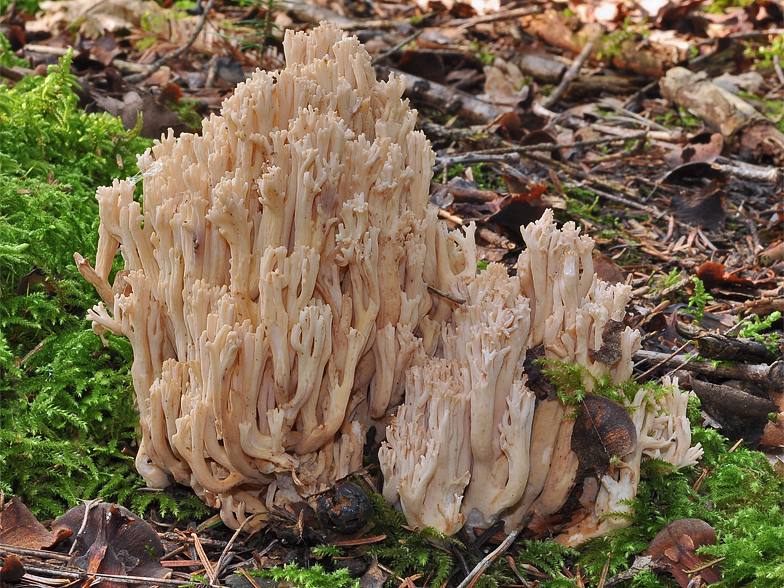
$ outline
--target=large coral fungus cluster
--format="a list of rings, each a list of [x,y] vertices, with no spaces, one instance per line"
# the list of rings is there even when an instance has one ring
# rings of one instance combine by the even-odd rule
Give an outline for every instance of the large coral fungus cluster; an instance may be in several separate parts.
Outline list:
[[[400,77],[377,83],[367,51],[336,28],[325,24],[310,34],[287,34],[284,47],[288,68],[276,73],[258,72],[223,103],[222,114],[204,121],[202,136],[166,137],[142,156],[144,209],[134,199],[134,181],[127,180],[99,190],[100,238],[95,270],[77,255],[82,273],[95,285],[107,305],[90,315],[96,326],[130,338],[134,350],[133,379],[140,415],[142,437],[136,460],[139,471],[153,488],[176,482],[190,485],[234,527],[243,512],[265,513],[276,499],[289,500],[315,492],[360,467],[367,425],[401,400],[403,370],[424,352],[420,324],[426,315],[449,316],[445,301],[433,300],[426,287],[444,288],[458,259],[427,205],[433,155],[423,134],[414,130],[416,115],[401,98],[405,85]],[[119,245],[126,265],[110,286],[107,280]]]
[[[423,134],[414,130],[416,115],[402,98],[404,79],[376,82],[367,51],[330,24],[307,33],[287,33],[284,43],[287,67],[278,73],[258,72],[223,103],[222,114],[204,121],[202,135],[166,136],[138,160],[143,177],[143,208],[135,199],[133,178],[98,190],[101,224],[95,269],[77,253],[77,266],[105,300],[89,314],[98,333],[109,331],[129,337],[134,349],[133,381],[142,427],[136,465],[151,487],[188,484],[234,528],[249,514],[257,514],[248,525],[261,525],[272,506],[308,497],[359,468],[369,426],[382,430],[396,407],[380,457],[387,499],[401,506],[411,524],[456,533],[462,526],[485,527],[502,517],[513,527],[529,512],[540,518],[561,508],[577,483],[577,459],[570,445],[573,422],[558,398],[536,398],[527,386],[524,365],[528,349],[542,345],[546,356],[583,365],[595,376],[609,371],[617,383],[629,377],[638,335],[628,328],[620,333],[615,350],[607,351],[606,330],[622,321],[629,288],[604,284],[594,276],[591,259],[592,243],[570,224],[558,231],[550,213],[522,231],[527,244],[513,278],[498,264],[477,275],[473,228],[449,233],[428,203],[433,154]],[[666,401],[651,396],[634,421],[645,443],[597,479],[594,516],[572,535],[584,537],[606,530],[607,513],[636,488],[640,459],[655,454],[680,466],[693,460],[679,391],[672,385]],[[126,264],[110,285],[109,276],[118,248]]]

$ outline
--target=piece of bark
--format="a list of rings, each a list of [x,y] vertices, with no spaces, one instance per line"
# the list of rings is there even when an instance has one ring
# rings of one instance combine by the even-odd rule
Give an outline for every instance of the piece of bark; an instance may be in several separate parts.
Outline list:
[[[387,79],[390,72],[406,77],[406,87],[405,96],[412,100],[436,108],[448,115],[457,117],[470,124],[488,124],[509,110],[480,100],[465,92],[426,80],[417,76],[381,66],[376,66],[376,72],[378,79]]]
[[[784,162],[784,133],[778,130],[772,122],[758,112],[747,102],[708,80],[704,73],[694,73],[682,67],[676,67],[669,70],[666,75],[660,82],[662,96],[694,114],[710,127],[722,133],[727,143],[739,146],[743,156],[754,155],[771,155],[777,163]]]
[[[567,93],[567,96],[577,96],[598,95],[604,93],[614,95],[626,95],[641,89],[646,85],[646,80],[642,78],[627,76],[611,75],[594,75],[590,76],[579,76],[573,80]]]
[[[691,382],[692,388],[701,401],[701,409],[722,426],[722,434],[732,440],[743,439],[747,445],[753,449],[757,446],[763,437],[765,428],[769,422],[768,415],[777,412],[777,406],[771,400],[753,395],[731,386],[713,384],[692,378]]]
[[[696,341],[701,357],[722,361],[759,362],[774,361],[782,354],[771,351],[765,344],[754,339],[729,337],[716,333],[710,333],[700,337]]]
[[[777,361],[771,365],[757,364],[741,364],[717,365],[712,361],[692,359],[684,355],[671,356],[668,354],[645,350],[640,350],[635,353],[633,358],[635,362],[644,360],[652,364],[659,364],[663,367],[674,368],[730,379],[735,379],[752,382],[765,386],[774,392],[784,392],[784,360]]]

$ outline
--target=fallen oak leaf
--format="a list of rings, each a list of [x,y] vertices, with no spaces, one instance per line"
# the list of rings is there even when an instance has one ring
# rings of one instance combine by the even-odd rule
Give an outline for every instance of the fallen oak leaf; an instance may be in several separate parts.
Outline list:
[[[164,555],[164,548],[157,534],[150,525],[122,506],[102,503],[92,507],[86,516],[86,523],[83,530],[79,532],[85,519],[85,505],[80,505],[71,509],[61,517],[55,520],[52,525],[53,530],[68,530],[79,535],[75,537],[76,544],[74,564],[88,571],[113,574],[165,578],[170,575],[170,571],[161,566],[159,559]]]
[[[578,455],[580,473],[595,472],[600,475],[606,472],[612,460],[630,454],[637,446],[637,434],[635,426],[624,406],[605,397],[588,393],[581,404],[581,410],[574,424],[571,441],[571,449]]]
[[[17,547],[40,550],[49,548],[71,536],[73,532],[65,529],[61,530],[48,531],[19,499],[14,496],[0,513],[0,543]]]

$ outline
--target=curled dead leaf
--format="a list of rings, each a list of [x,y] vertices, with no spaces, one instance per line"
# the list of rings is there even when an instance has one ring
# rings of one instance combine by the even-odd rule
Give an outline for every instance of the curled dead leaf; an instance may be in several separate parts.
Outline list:
[[[581,410],[574,425],[571,442],[571,449],[577,454],[580,465],[580,472],[595,472],[600,475],[607,470],[612,459],[625,456],[634,451],[637,445],[636,429],[625,407],[605,397],[594,394],[587,394],[581,405]]]

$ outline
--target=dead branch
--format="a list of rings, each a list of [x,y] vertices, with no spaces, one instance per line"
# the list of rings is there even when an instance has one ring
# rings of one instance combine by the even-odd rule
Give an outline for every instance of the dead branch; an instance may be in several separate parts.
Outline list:
[[[589,41],[583,48],[569,69],[568,69],[560,83],[554,92],[541,103],[543,107],[549,109],[553,107],[561,98],[568,89],[572,81],[577,75],[585,62],[589,57],[594,46],[593,42]]]
[[[779,360],[771,365],[761,364],[741,364],[717,365],[712,361],[693,359],[685,355],[677,355],[672,357],[665,353],[643,350],[635,353],[633,359],[638,362],[643,361],[651,363],[661,363],[662,367],[678,368],[697,373],[705,374],[727,379],[737,379],[756,383],[771,388],[775,391],[784,392],[784,360]]]
[[[412,100],[436,108],[449,115],[456,116],[471,124],[487,124],[508,110],[487,102],[482,101],[463,91],[432,82],[414,75],[391,68],[376,66],[376,74],[379,79],[387,79],[390,73],[406,77],[406,96]]]

